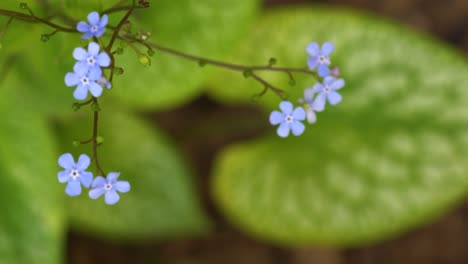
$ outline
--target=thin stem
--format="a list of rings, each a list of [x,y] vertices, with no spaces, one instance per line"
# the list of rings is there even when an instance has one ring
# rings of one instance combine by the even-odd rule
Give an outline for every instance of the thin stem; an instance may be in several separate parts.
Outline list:
[[[101,167],[99,163],[98,154],[98,150],[97,152],[98,146],[98,141],[97,143],[98,133],[99,111],[98,110],[94,110],[93,130],[92,143],[93,153],[93,157],[95,164],[96,168],[96,172],[97,174],[101,174],[101,176],[105,176],[105,174]],[[98,104],[98,99],[95,97],[93,97],[92,100],[94,104]]]
[[[32,13],[29,15],[23,13],[12,11],[1,9],[0,10],[0,15],[13,17],[20,20],[27,22],[34,23],[41,23],[53,28],[57,30],[58,31],[72,33],[77,33],[76,29],[72,28],[68,28],[58,25],[47,20],[36,16]]]
[[[133,5],[132,6],[127,12],[125,15],[120,21],[116,28],[106,49],[110,55],[111,51],[111,50],[115,41],[118,37],[119,32],[122,27],[128,19],[132,13],[134,9],[135,5],[135,1],[133,1]]]
[[[176,50],[153,43],[144,42],[132,36],[124,36],[122,39],[132,42],[137,42],[149,48],[152,48],[163,52],[169,54],[182,58],[198,62],[202,61],[203,63],[228,69],[238,71],[252,70],[253,71],[270,71],[291,73],[294,72],[308,74],[318,77],[316,73],[306,68],[291,68],[285,67],[263,66],[249,66],[231,63],[208,59],[202,57],[184,53]]]

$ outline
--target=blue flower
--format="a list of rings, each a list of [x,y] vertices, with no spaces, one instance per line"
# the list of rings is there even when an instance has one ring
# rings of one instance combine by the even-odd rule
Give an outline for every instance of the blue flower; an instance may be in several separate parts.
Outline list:
[[[97,83],[101,78],[102,72],[99,67],[93,71],[89,71],[85,68],[75,65],[74,72],[66,74],[65,79],[65,83],[68,87],[77,86],[74,92],[74,98],[78,100],[85,100],[88,94],[88,90],[94,97],[98,97],[102,94],[103,88]]]
[[[273,111],[270,115],[269,120],[272,125],[279,125],[277,132],[278,135],[283,138],[288,136],[291,129],[295,137],[300,135],[304,132],[305,126],[299,121],[303,121],[306,117],[306,113],[302,107],[298,107],[293,110],[293,104],[288,101],[284,101],[280,103],[280,108],[282,112],[277,111]]]
[[[312,70],[317,67],[319,76],[325,77],[330,75],[330,71],[329,66],[331,62],[330,59],[330,55],[334,49],[334,45],[330,42],[325,42],[320,49],[318,43],[312,42],[307,46],[306,50],[311,57],[307,61],[309,68]]]
[[[107,178],[100,176],[95,178],[92,184],[92,188],[89,193],[89,197],[93,199],[98,199],[101,195],[105,194],[105,203],[109,205],[113,205],[119,201],[120,197],[117,191],[123,193],[130,191],[130,186],[129,182],[125,181],[117,181],[118,176],[119,178],[120,173],[116,172],[109,172]]]
[[[90,163],[90,158],[84,154],[80,155],[77,163],[76,164],[73,157],[69,152],[60,156],[58,160],[58,164],[65,170],[58,172],[58,179],[60,183],[64,183],[68,182],[65,191],[69,196],[76,196],[80,195],[82,190],[81,185],[87,188],[90,186],[93,179],[93,174],[90,172],[84,171],[89,167]]]
[[[105,31],[105,26],[107,25],[108,21],[108,15],[103,15],[100,19],[99,13],[97,12],[91,12],[87,17],[89,22],[89,26],[86,22],[82,21],[79,22],[76,27],[79,32],[85,33],[82,37],[82,39],[88,39],[94,37],[99,37],[103,35]]]
[[[100,48],[98,44],[92,41],[88,46],[88,51],[80,47],[76,48],[73,53],[73,57],[77,60],[75,67],[78,69],[85,69],[91,71],[99,71],[101,67],[106,67],[110,65],[110,58],[106,52],[99,53]]]
[[[317,83],[313,88],[313,93],[319,93],[315,99],[315,103],[319,109],[323,110],[325,106],[327,100],[331,105],[335,105],[342,101],[342,97],[337,91],[346,85],[343,79],[337,79],[331,76],[329,76],[324,79],[323,83]]]
[[[302,104],[307,104],[306,109],[306,114],[308,123],[311,124],[316,123],[317,119],[315,112],[316,111],[320,112],[324,110],[324,105],[320,105],[314,100],[314,96],[316,93],[313,88],[308,88],[304,90],[304,98],[298,101]]]

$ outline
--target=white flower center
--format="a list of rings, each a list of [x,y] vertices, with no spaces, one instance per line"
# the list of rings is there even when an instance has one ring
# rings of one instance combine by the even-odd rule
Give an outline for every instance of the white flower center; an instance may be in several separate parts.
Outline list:
[[[80,174],[78,170],[72,170],[69,175],[70,175],[70,176],[73,180],[77,180],[80,176]]]
[[[109,183],[105,185],[104,188],[107,192],[108,191],[112,189],[112,184]]]
[[[324,88],[324,92],[327,93],[331,92],[332,90],[330,86],[329,85],[325,85]]]
[[[81,80],[82,84],[84,85],[88,85],[90,82],[88,78],[89,77],[84,76]]]
[[[294,119],[291,115],[287,115],[285,118],[285,120],[287,123],[291,123],[295,120]]]
[[[326,65],[330,64],[330,59],[326,56],[322,55],[321,54],[318,58],[320,64],[328,64]]]
[[[91,32],[96,32],[98,30],[98,26],[97,25],[93,25],[91,28]]]
[[[87,62],[89,66],[90,64],[92,67],[95,63],[96,62],[93,56],[91,56],[87,58]]]

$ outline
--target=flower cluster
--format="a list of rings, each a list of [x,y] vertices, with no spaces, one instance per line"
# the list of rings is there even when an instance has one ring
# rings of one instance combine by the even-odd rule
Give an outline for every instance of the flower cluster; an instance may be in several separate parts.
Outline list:
[[[100,17],[97,12],[93,12],[88,15],[88,23],[82,21],[78,23],[76,29],[84,34],[81,39],[88,39],[92,38],[96,41],[89,42],[87,49],[80,47],[75,48],[73,52],[73,57],[76,61],[72,71],[65,75],[65,84],[70,87],[77,86],[73,94],[75,99],[80,100],[85,100],[88,96],[89,91],[93,97],[92,100],[97,103],[97,97],[101,96],[104,87],[111,89],[111,84],[103,74],[103,69],[111,65],[111,59],[108,53],[104,51],[100,52],[101,48],[97,41],[99,37],[103,36],[108,20],[107,14]],[[89,198],[96,199],[103,195],[106,204],[112,205],[118,202],[120,199],[118,192],[123,193],[130,191],[130,184],[126,181],[117,181],[120,173],[116,172],[112,172],[108,173],[106,179],[101,175],[104,174],[97,163],[97,155],[96,158],[96,171],[102,174],[93,179],[93,173],[86,171],[90,165],[91,161],[89,157],[84,154],[80,155],[76,163],[71,153],[65,153],[59,157],[58,164],[64,169],[58,173],[58,179],[60,183],[67,183],[65,191],[68,196],[79,196],[82,192],[82,187],[89,188]],[[92,139],[88,141],[98,145],[98,138],[96,132]]]
[[[344,87],[345,83],[343,79],[337,78],[339,71],[337,67],[330,70],[331,61],[330,56],[334,49],[334,45],[330,42],[326,42],[320,47],[318,43],[314,42],[307,46],[306,51],[310,56],[307,61],[308,66],[310,70],[317,70],[318,76],[324,80],[315,84],[312,88],[308,88],[304,90],[304,98],[300,99],[299,103],[303,105],[295,108],[291,102],[287,101],[281,101],[280,106],[281,112],[277,111],[271,112],[269,120],[272,125],[278,125],[277,134],[281,137],[287,137],[291,130],[294,136],[299,136],[304,132],[305,128],[301,121],[307,120],[309,124],[314,124],[317,120],[316,112],[320,112],[324,110],[327,102],[331,105],[335,105],[341,102],[342,97],[337,91]]]
[[[82,186],[86,188],[91,188],[89,192],[89,198],[96,199],[104,194],[106,204],[113,205],[119,201],[120,197],[117,191],[123,193],[130,191],[130,184],[126,181],[117,181],[120,173],[116,172],[112,172],[108,173],[107,178],[98,175],[93,181],[93,173],[86,171],[90,164],[90,158],[84,154],[80,155],[76,164],[73,157],[69,152],[59,156],[58,163],[64,170],[59,172],[57,176],[60,183],[68,183],[65,190],[66,194],[72,197],[79,196],[82,192]]]
[[[76,48],[73,52],[73,56],[76,61],[72,72],[67,73],[65,77],[65,84],[69,87],[77,86],[74,92],[74,98],[78,100],[83,100],[87,98],[89,91],[93,97],[97,97],[101,96],[104,87],[110,89],[111,85],[107,80],[103,74],[102,68],[110,66],[111,60],[106,51],[100,52],[100,47],[98,43],[94,42],[90,42],[88,45],[88,49],[86,50],[81,47]],[[84,39],[97,38],[103,35],[108,21],[107,15],[103,15],[101,18],[97,12],[91,12],[88,16],[89,25],[82,21],[77,24],[77,29],[79,32],[86,33],[81,37]]]

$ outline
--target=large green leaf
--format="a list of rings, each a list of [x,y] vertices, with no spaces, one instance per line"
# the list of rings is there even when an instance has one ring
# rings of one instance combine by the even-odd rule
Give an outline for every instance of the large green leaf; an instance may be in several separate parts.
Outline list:
[[[220,58],[233,48],[238,39],[245,31],[253,18],[259,1],[255,0],[208,0],[204,1],[192,0],[184,0],[176,1],[166,0],[153,3],[152,8],[138,12],[138,19],[145,30],[152,31],[153,37],[149,40],[187,53],[201,55],[213,58]],[[188,62],[175,57],[157,52],[150,67],[145,68],[139,63],[138,58],[128,47],[126,53],[117,63],[124,67],[126,72],[124,76],[117,78],[115,84],[116,88],[114,92],[123,101],[132,105],[142,107],[165,108],[186,102],[200,93],[202,83],[211,72],[199,68],[196,62]]]
[[[131,185],[131,192],[121,195],[121,200],[114,206],[105,205],[103,198],[96,200],[91,200],[86,192],[77,198],[67,198],[70,203],[68,211],[72,227],[93,234],[112,238],[129,239],[147,238],[156,236],[161,238],[192,234],[198,234],[206,230],[208,224],[202,213],[194,191],[193,180],[185,165],[174,148],[158,130],[152,129],[131,115],[123,114],[109,108],[104,108],[100,120],[100,134],[105,137],[105,142],[99,149],[100,162],[106,172],[113,171],[121,172],[121,179],[129,181]],[[60,136],[65,142],[63,152],[73,152],[75,157],[81,153],[86,153],[91,156],[91,146],[85,146],[74,149],[70,143],[74,139],[89,136],[92,130],[91,124],[92,114],[90,111],[88,116],[79,119],[71,118],[65,125],[61,125]]]
[[[0,104],[0,111],[2,115],[2,121],[0,125],[0,209],[1,213],[0,224],[0,263],[19,264],[40,264],[45,263],[56,264],[61,263],[62,257],[64,224],[63,219],[63,199],[60,199],[56,173],[56,160],[51,137],[43,119],[33,112],[27,111],[20,105],[5,103],[5,98],[10,99],[12,103],[19,97],[2,97]]]
[[[304,136],[282,139],[274,135],[276,127],[271,128],[272,137],[230,148],[219,158],[215,171],[215,196],[219,204],[233,222],[259,237],[290,245],[320,244],[353,246],[391,237],[432,220],[450,208],[466,194],[468,187],[468,91],[465,86],[468,81],[468,66],[462,55],[432,39],[379,19],[354,12],[310,7],[283,11],[272,11],[264,17],[243,45],[244,49],[234,56],[239,61],[259,63],[275,55],[282,66],[304,67],[306,58],[305,47],[311,41],[333,41],[337,46],[331,60],[338,65],[347,84],[342,90],[343,102],[334,107],[328,106],[325,112],[319,114],[317,124],[307,127]],[[252,80],[243,80],[240,76],[222,73],[214,82],[213,96],[229,103],[249,100],[254,91],[262,89]],[[302,94],[303,89],[315,84],[311,77],[299,77],[297,86],[291,89],[291,100],[296,101]],[[277,74],[267,74],[268,80],[287,88],[287,80]],[[261,100],[269,109],[276,108],[280,100],[270,95]]]

